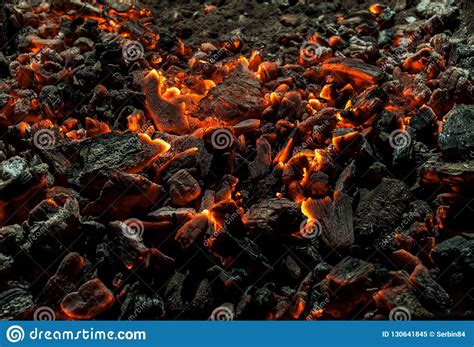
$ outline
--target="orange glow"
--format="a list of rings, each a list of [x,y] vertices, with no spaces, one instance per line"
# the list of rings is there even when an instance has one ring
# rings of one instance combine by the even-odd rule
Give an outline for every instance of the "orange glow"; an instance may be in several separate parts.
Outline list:
[[[296,307],[292,310],[291,309],[291,313],[294,319],[298,319],[305,309],[306,303],[304,300],[298,300]]]
[[[324,85],[321,91],[319,96],[323,99],[327,100],[331,100],[331,95],[330,97],[331,91],[331,85],[325,84],[327,85]]]
[[[369,10],[371,13],[378,14],[382,13],[383,10],[385,6],[382,5],[377,3],[375,4],[370,5]]]
[[[277,162],[285,163],[288,159],[291,153],[293,146],[293,138],[290,138],[285,147],[281,149],[275,157],[273,161],[274,164],[279,163]]]
[[[376,81],[372,75],[368,74],[363,72],[363,71],[351,68],[343,64],[333,63],[327,62],[322,64],[324,69],[329,71],[333,71],[345,74],[352,78],[356,81],[358,82],[362,82],[374,84],[376,83]]]
[[[204,10],[203,10],[205,14],[207,14],[211,12],[216,10],[217,8],[216,6],[212,5],[208,5],[206,6],[205,6]]]

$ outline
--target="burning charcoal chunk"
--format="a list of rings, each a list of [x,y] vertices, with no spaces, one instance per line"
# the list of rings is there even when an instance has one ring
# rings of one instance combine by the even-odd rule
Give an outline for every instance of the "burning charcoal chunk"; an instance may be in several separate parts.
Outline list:
[[[341,79],[341,77],[337,77],[339,73],[340,74],[348,77],[359,83],[363,82],[373,84],[375,84],[381,76],[381,72],[376,66],[370,65],[358,59],[346,58],[338,58],[332,58],[323,63],[322,68],[327,73],[334,74],[337,79]]]
[[[322,314],[324,311],[324,307],[330,302],[329,298],[318,290],[318,286],[313,286],[313,290],[311,291],[310,306],[309,314],[306,316],[306,320],[311,320],[315,319],[320,318]]]
[[[422,305],[415,294],[410,285],[405,284],[396,287],[392,287],[380,290],[374,297],[378,308],[380,311],[388,316],[389,312],[390,312],[398,307],[402,307],[409,312],[400,311],[400,314],[405,314],[406,316],[404,320],[410,319],[433,318],[433,314],[426,310]]]
[[[423,105],[416,114],[412,117],[410,119],[409,125],[416,130],[421,133],[428,132],[432,132],[437,118],[433,111],[427,105]]]
[[[218,227],[218,232],[227,231],[231,233],[236,236],[241,237],[245,236],[244,228],[241,218],[242,212],[235,202],[230,200],[223,200],[212,207],[210,212],[211,214],[211,219]]]
[[[464,156],[468,156],[474,152],[474,106],[461,104],[462,105],[457,105],[444,117],[445,123],[441,132],[439,135],[438,144],[443,153],[446,158],[458,159]]]
[[[415,268],[416,267],[421,264],[421,262],[419,258],[413,255],[407,251],[403,249],[392,252],[391,259],[396,266],[400,269],[406,270],[410,272],[412,272]]]
[[[39,306],[52,306],[56,307],[60,302],[64,295],[73,292],[76,288],[76,284],[80,278],[80,274],[85,261],[78,253],[72,252],[65,257],[60,264],[55,274],[48,281],[38,299],[37,304]]]
[[[315,266],[315,267],[313,271],[316,281],[319,282],[323,281],[329,273],[331,271],[332,267],[332,266],[324,261]]]
[[[173,223],[177,223],[181,224],[191,219],[196,213],[195,209],[191,208],[175,208],[168,206],[166,206],[155,211],[148,214],[148,218],[149,217],[157,221],[172,221]]]
[[[167,256],[157,249],[152,247],[149,254],[148,265],[157,273],[166,273],[173,272],[176,266],[175,261],[173,258]]]
[[[301,94],[297,92],[292,91],[292,92],[285,93],[278,109],[277,118],[294,117],[299,118],[301,114],[302,110],[302,105]]]
[[[291,302],[291,298],[294,294],[294,291],[288,287],[281,288],[281,293],[274,293],[274,304],[270,311],[265,318],[269,320],[277,320],[284,319],[287,312],[290,308]]]
[[[335,266],[329,273],[327,277],[330,283],[338,287],[348,286],[367,281],[369,276],[374,272],[375,268],[373,264],[364,261],[359,259],[348,256]]]
[[[309,303],[311,287],[313,275],[311,271],[303,280],[299,286],[294,297],[292,301],[291,306],[290,312],[294,319],[298,319],[305,309],[307,309],[307,304]]]
[[[228,200],[232,198],[232,194],[235,189],[236,186],[239,181],[236,177],[227,174],[223,176],[216,192],[215,193],[215,202],[219,202],[223,200]]]
[[[431,254],[433,261],[440,269],[442,274],[439,281],[454,289],[459,287],[466,288],[472,288],[472,275],[474,272],[474,238],[465,234],[462,236],[456,236],[440,243],[434,248]]]
[[[96,278],[85,283],[79,288],[77,292],[72,292],[64,297],[61,303],[61,308],[68,317],[75,319],[89,320],[110,309],[115,304],[115,299],[113,294],[100,280]]]
[[[250,208],[244,216],[243,220],[247,228],[251,233],[258,234],[262,232],[270,239],[280,239],[286,235],[290,235],[293,231],[298,230],[301,219],[300,208],[298,204],[284,198],[280,199],[266,199],[261,202],[250,207]]]
[[[434,78],[438,76],[440,71],[444,68],[444,64],[442,61],[442,57],[437,53],[429,48],[421,48],[416,52],[408,56],[403,62],[402,66],[404,70],[411,74],[416,74],[423,71],[427,72],[430,78]],[[419,78],[419,76],[414,77],[414,82],[422,87],[425,82]],[[420,93],[415,93],[419,87],[415,86],[414,91],[415,95]]]
[[[261,112],[263,104],[259,81],[253,77],[250,71],[240,65],[235,69],[218,85],[209,91],[209,92],[199,103],[198,117],[201,119],[208,117],[215,117],[224,121],[231,125],[237,123],[245,118],[253,118]]]
[[[183,250],[188,249],[191,245],[195,243],[197,239],[203,235],[207,229],[208,225],[208,212],[206,211],[197,214],[190,220],[183,225],[176,233],[175,239],[180,245]]]
[[[427,185],[432,184],[436,185],[440,182],[446,183],[456,187],[456,186],[461,187],[474,183],[474,161],[470,160],[463,162],[451,163],[453,162],[445,162],[438,156],[433,156],[420,167],[420,177],[422,178],[422,182]]]
[[[300,181],[303,177],[304,169],[308,168],[310,163],[309,158],[305,153],[298,153],[292,157],[286,164],[283,170],[282,177],[283,182],[288,185],[295,181]]]
[[[422,265],[418,265],[410,276],[409,281],[416,290],[416,292],[420,301],[430,312],[439,313],[446,313],[448,309],[450,309],[453,303],[449,295],[431,276],[428,270]]]
[[[325,243],[333,249],[338,249],[350,247],[354,242],[354,235],[352,209],[351,199],[343,193],[335,191],[333,200],[329,197],[314,200],[310,198],[304,201],[302,205],[302,210],[308,217],[317,221],[321,227],[320,232]]]
[[[30,89],[33,87],[34,79],[34,71],[28,66],[20,66],[20,67],[17,72],[17,77],[16,75],[17,82],[21,89]]]
[[[452,109],[454,105],[454,99],[449,93],[446,89],[436,88],[432,93],[427,104],[436,114],[438,118],[442,117]],[[426,95],[421,98],[425,99],[423,98],[428,95]]]
[[[186,303],[182,296],[184,288],[184,283],[187,278],[189,274],[188,273],[184,274],[176,272],[167,283],[164,294],[165,304],[166,309],[170,317],[175,317],[185,311],[187,307]]]
[[[111,175],[103,187],[100,195],[97,200],[90,203],[83,210],[84,215],[101,216],[110,219],[121,219],[128,218],[141,212],[146,211],[153,207],[163,194],[163,188],[140,175],[134,174],[116,173]]]
[[[373,190],[362,195],[355,214],[355,228],[356,236],[365,237],[374,237],[385,231],[390,231],[397,226],[402,215],[407,210],[410,199],[410,193],[406,184],[399,180],[388,178],[384,178],[380,184]]]
[[[64,50],[64,46],[65,42],[62,38],[49,38],[45,39],[40,37],[36,35],[27,35],[24,39],[20,41],[19,49],[30,49],[30,47],[49,48],[55,50],[59,52]]]
[[[28,319],[33,312],[34,305],[33,304],[32,296],[22,288],[14,288],[4,292],[0,294],[0,320],[19,320]]]
[[[331,290],[322,292],[328,297],[325,302],[326,304],[322,310],[324,315],[328,315],[329,318],[336,319],[348,319],[352,317],[352,315],[357,313],[366,308],[372,298],[366,291],[350,291],[349,293],[337,292],[336,291],[333,295]]]
[[[307,188],[310,192],[312,197],[313,196],[318,197],[322,197],[327,196],[330,192],[329,176],[324,173],[320,171],[311,174],[308,184],[308,188]]]
[[[129,173],[137,173],[149,165],[160,155],[168,150],[170,145],[160,139],[152,140],[145,134],[111,132],[99,135],[92,138],[81,141],[78,148],[79,156],[76,162],[84,163],[79,178],[83,182],[88,182],[99,173],[104,174],[121,171]]]
[[[163,86],[165,78],[155,70],[153,70],[147,75],[143,81],[143,87],[148,111],[157,129],[164,132],[179,134],[186,134],[189,130],[188,120],[184,114],[184,110],[182,106],[171,102],[163,98],[162,95],[164,93]]]
[[[197,181],[191,176],[187,170],[184,169],[179,171],[171,177],[169,181],[170,187],[170,193],[173,204],[180,206],[184,206],[188,204],[192,201],[196,199],[201,193],[201,189]]]
[[[347,156],[348,155],[355,155],[361,148],[364,143],[364,139],[360,132],[354,131],[349,131],[352,129],[336,129],[333,135],[332,144],[333,142],[334,147],[339,153],[343,153]]]
[[[271,146],[267,140],[263,136],[257,140],[257,155],[254,161],[249,164],[250,175],[252,179],[256,179],[265,175],[270,171],[270,167],[272,163],[272,150]]]
[[[20,247],[26,242],[25,235],[23,228],[19,225],[16,224],[14,225],[7,226],[0,228],[0,252],[5,254],[12,255],[16,255],[20,249]]]
[[[345,110],[341,111],[341,116],[354,124],[358,125],[363,123],[380,111],[388,100],[388,96],[386,92],[380,87],[375,86],[365,90],[359,95],[352,106]]]
[[[166,181],[173,175],[181,169],[198,167],[203,176],[207,175],[211,166],[213,155],[206,150],[204,140],[193,136],[175,136],[167,134],[155,132],[154,135],[171,144],[170,150],[162,155],[155,161],[156,173],[154,181],[161,182],[161,180]]]
[[[240,136],[241,134],[245,134],[256,130],[260,127],[261,123],[262,122],[258,119],[249,119],[241,122],[232,127],[233,131],[236,136]]]
[[[149,252],[149,250],[143,243],[141,234],[143,231],[141,222],[134,220],[128,220],[128,224],[119,221],[108,223],[112,231],[111,241],[108,245],[116,257],[119,257],[128,269],[133,268],[137,263],[145,258]]]
[[[280,65],[274,62],[265,62],[265,61],[260,64],[258,68],[258,73],[259,71],[262,81],[262,82],[267,83],[276,79],[281,75],[281,69]]]
[[[29,217],[27,225],[28,235],[28,241],[31,251],[40,263],[44,263],[53,259],[55,260],[73,240],[77,232],[77,227],[79,220],[79,203],[73,198],[69,198],[61,205],[57,201],[50,199],[43,201],[31,211]]]

